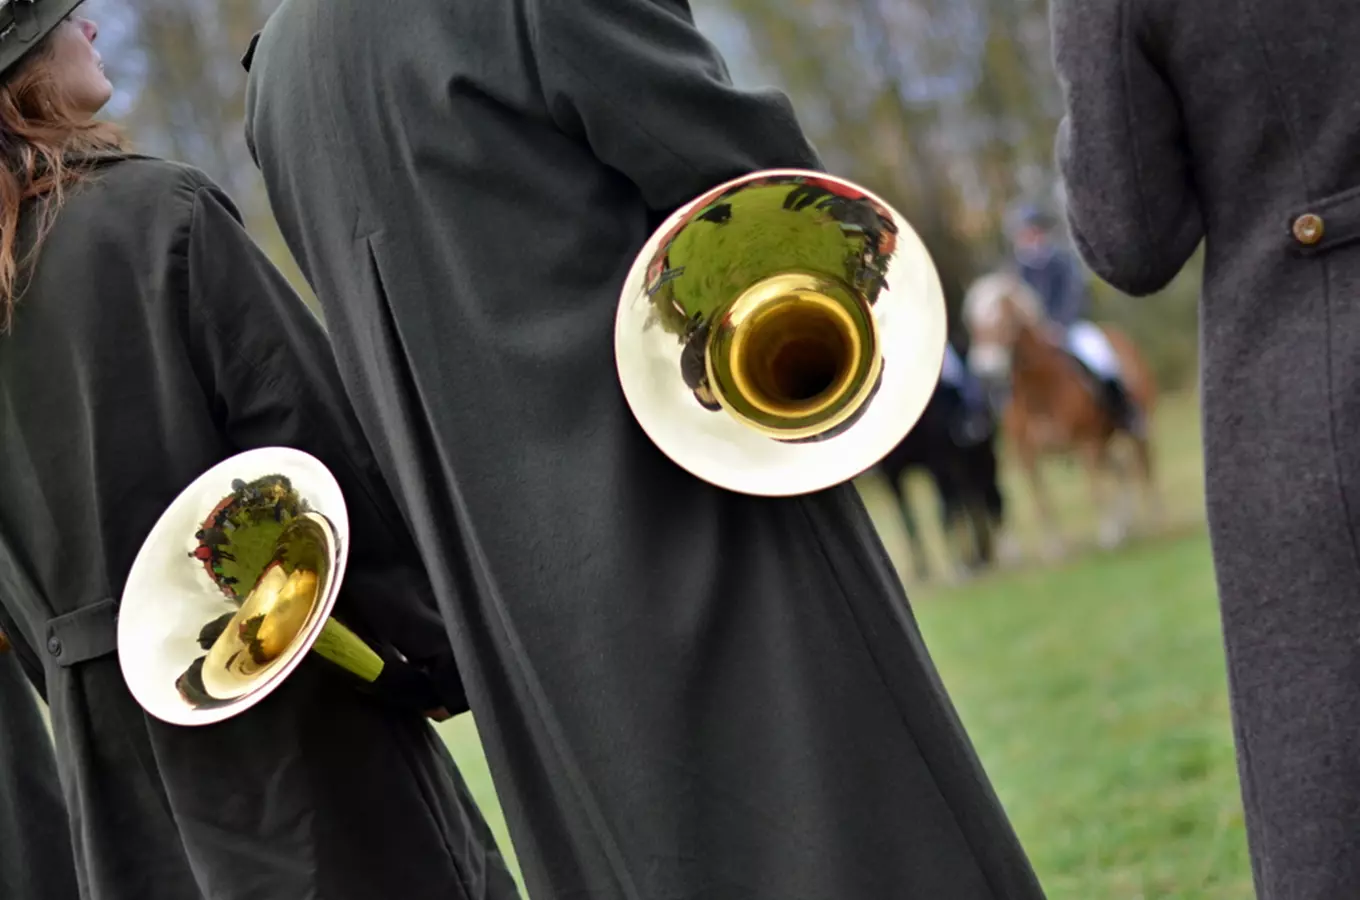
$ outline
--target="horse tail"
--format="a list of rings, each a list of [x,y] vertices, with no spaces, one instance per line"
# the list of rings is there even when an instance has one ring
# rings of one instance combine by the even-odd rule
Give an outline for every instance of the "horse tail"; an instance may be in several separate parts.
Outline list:
[[[1105,333],[1118,358],[1128,392],[1144,413],[1150,415],[1153,411],[1158,398],[1158,389],[1150,366],[1137,346],[1124,330],[1113,324],[1103,323],[1099,326]]]

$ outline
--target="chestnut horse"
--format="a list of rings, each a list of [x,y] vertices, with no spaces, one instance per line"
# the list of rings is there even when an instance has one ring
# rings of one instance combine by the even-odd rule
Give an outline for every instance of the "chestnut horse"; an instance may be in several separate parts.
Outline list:
[[[1127,464],[1111,452],[1118,438],[1126,438],[1133,448],[1133,467],[1142,486],[1146,510],[1153,519],[1160,517],[1160,503],[1153,479],[1148,428],[1136,435],[1123,429],[1103,399],[1096,379],[1050,336],[1052,330],[1038,295],[1016,274],[999,272],[983,276],[971,285],[964,300],[963,319],[971,340],[969,367],[990,386],[1009,388],[1002,419],[1002,429],[1030,485],[1051,556],[1063,553],[1063,541],[1039,467],[1043,456],[1075,453],[1084,465],[1097,511],[1105,513],[1099,528],[1099,543],[1109,549],[1126,539],[1132,522],[1134,478]],[[1126,392],[1149,423],[1156,399],[1156,388],[1146,362],[1128,337],[1116,328],[1104,324],[1100,327],[1117,356]]]

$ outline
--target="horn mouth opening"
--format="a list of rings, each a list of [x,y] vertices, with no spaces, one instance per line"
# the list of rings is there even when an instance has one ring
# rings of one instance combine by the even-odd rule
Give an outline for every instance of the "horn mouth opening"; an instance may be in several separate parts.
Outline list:
[[[248,484],[237,482],[234,493],[218,505],[198,533],[199,549],[195,554],[234,609],[204,624],[196,641],[204,653],[196,657],[175,682],[180,698],[196,709],[212,709],[246,697],[271,680],[276,671],[309,648],[310,641],[300,639],[314,631],[335,573],[337,535],[328,518],[310,509],[285,478],[273,475]]]
[[[232,700],[249,693],[280,662],[299,650],[298,639],[315,617],[329,575],[332,539],[330,527],[318,513],[309,512],[289,523],[278,539],[275,554],[244,602],[214,642],[205,659],[202,671],[204,692],[215,700]]]
[[[820,275],[786,273],[763,280],[747,289],[733,302],[710,336],[707,358],[708,381],[719,404],[733,417],[779,440],[805,439],[827,433],[855,414],[868,399],[882,364],[875,322],[869,307],[852,288]]]

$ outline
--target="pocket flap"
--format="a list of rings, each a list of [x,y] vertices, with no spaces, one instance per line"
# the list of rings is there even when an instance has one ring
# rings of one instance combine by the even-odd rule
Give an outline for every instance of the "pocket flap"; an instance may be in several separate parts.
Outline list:
[[[1286,223],[1289,239],[1296,252],[1305,255],[1315,255],[1360,240],[1360,186],[1301,206],[1292,211]]]

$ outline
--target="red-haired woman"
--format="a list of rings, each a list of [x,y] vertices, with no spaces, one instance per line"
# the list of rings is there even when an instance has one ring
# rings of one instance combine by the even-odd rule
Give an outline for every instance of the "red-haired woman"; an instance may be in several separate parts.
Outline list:
[[[0,5],[0,550],[0,623],[20,661],[49,698],[82,895],[91,900],[356,900],[515,896],[515,887],[458,773],[424,716],[379,702],[321,667],[303,665],[270,698],[226,723],[198,728],[173,727],[147,716],[125,688],[115,650],[116,599],[142,540],[176,494],[203,470],[236,452],[263,445],[291,445],[315,455],[336,474],[349,504],[353,556],[341,605],[352,619],[420,664],[450,669],[448,642],[406,529],[350,414],[322,328],[246,234],[230,201],[212,182],[191,168],[129,154],[117,130],[92,118],[112,93],[95,49],[95,24],[72,16],[74,0],[37,0]],[[386,584],[393,593],[361,592],[364,584]]]

